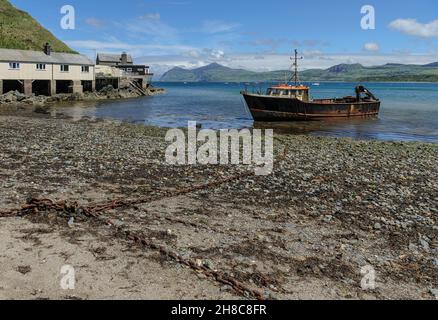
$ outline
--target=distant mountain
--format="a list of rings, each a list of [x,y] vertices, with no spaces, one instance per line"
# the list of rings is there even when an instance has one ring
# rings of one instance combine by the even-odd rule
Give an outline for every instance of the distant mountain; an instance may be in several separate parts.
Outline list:
[[[263,72],[256,72],[240,69],[234,69],[226,67],[216,63],[215,63],[199,68],[190,70],[176,67],[163,74],[160,80],[170,82],[237,82],[260,81],[270,81],[282,79],[287,71]]]
[[[414,81],[421,82],[438,82],[438,62],[426,65],[417,65],[387,64],[382,66],[370,67],[366,67],[359,64],[342,64],[331,67],[327,69],[311,69],[300,72],[300,77],[302,81],[335,81],[370,82],[374,81],[389,82]],[[185,69],[178,67],[171,69],[162,76],[160,80],[170,82],[267,82],[280,81],[284,79],[286,75],[290,75],[290,71],[284,70],[268,72],[256,72],[240,69],[233,69],[215,63],[196,69]]]
[[[42,50],[43,45],[47,42],[51,44],[54,51],[61,52],[76,53],[64,43],[58,39],[49,31],[42,26],[27,13],[14,7],[8,0],[0,0],[0,48],[30,50]]]
[[[326,70],[328,73],[337,74],[348,73],[362,70],[364,67],[360,64],[339,64],[341,65],[336,65]]]
[[[359,64],[344,64],[335,66],[325,70],[316,69],[314,70],[308,70],[301,72],[301,78],[305,81],[341,81],[364,82],[406,82],[410,81],[421,82],[438,82],[438,63],[432,63],[434,64],[422,65],[388,64],[381,66],[365,67]]]
[[[438,69],[438,62],[434,62],[436,63],[431,63],[423,66],[427,67],[437,67]]]

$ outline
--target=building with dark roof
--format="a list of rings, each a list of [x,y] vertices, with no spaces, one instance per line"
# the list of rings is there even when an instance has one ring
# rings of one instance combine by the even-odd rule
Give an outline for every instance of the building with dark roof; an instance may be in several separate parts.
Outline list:
[[[96,65],[116,66],[124,64],[124,65],[133,64],[133,61],[132,56],[125,53],[120,54],[116,54],[98,53],[97,56],[96,61]]]
[[[96,60],[96,77],[99,87],[101,87],[105,84],[110,84],[114,86],[120,87],[133,85],[145,89],[149,87],[151,83],[153,75],[150,71],[150,67],[145,65],[140,65],[134,64],[132,56],[124,52],[121,55],[115,54],[98,53]]]
[[[81,93],[85,90],[94,90],[95,86],[95,66],[93,62],[85,56],[78,54],[52,52],[50,45],[47,43],[41,51],[36,51],[5,49],[0,49],[0,94],[16,90],[28,95],[34,94],[39,95],[51,95],[59,93]]]

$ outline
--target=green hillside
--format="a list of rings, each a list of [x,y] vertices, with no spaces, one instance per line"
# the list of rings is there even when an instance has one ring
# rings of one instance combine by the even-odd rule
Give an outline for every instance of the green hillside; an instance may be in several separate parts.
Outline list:
[[[381,66],[371,67],[365,67],[359,64],[343,64],[334,66],[325,70],[319,69],[305,70],[300,73],[300,77],[302,81],[338,81],[342,82],[346,81],[357,82],[406,82],[410,81],[421,82],[438,82],[438,62],[426,65],[415,65],[389,64]],[[215,63],[207,66],[196,69],[188,70],[177,67],[170,70],[162,76],[161,81],[174,82],[267,82],[280,81],[284,79],[286,74],[290,76],[290,71],[283,70],[268,72],[256,72],[239,69],[232,69]]]
[[[214,63],[203,67],[190,70],[177,67],[170,70],[161,76],[161,81],[176,82],[240,82],[263,81],[276,81],[285,78],[286,71],[264,72],[256,72],[239,69],[233,69]]]
[[[59,52],[76,53],[41,25],[27,13],[16,8],[7,0],[0,0],[0,48],[31,50],[42,50],[43,45],[47,42],[51,44],[54,51]]]
[[[432,64],[424,65],[387,64],[382,66],[369,67],[365,67],[359,64],[347,65],[338,65],[325,70],[307,70],[302,72],[301,75],[302,79],[306,81],[337,81],[370,82],[376,81],[387,82],[404,82],[408,81],[423,82],[438,82],[438,67],[436,63]]]

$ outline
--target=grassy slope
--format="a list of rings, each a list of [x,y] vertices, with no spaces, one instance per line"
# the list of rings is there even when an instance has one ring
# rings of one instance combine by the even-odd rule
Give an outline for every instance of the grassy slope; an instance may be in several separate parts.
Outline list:
[[[31,50],[42,50],[43,45],[47,42],[51,43],[54,51],[61,52],[76,53],[65,44],[59,40],[50,32],[41,25],[27,13],[18,9],[13,6],[6,0],[0,0],[0,48]]]
[[[161,81],[167,81],[171,82],[174,81],[179,82],[183,81],[190,82],[235,82],[268,81],[276,81],[284,78],[285,71],[266,72],[259,73],[240,69],[233,69],[222,66],[216,64],[192,70],[188,70],[180,68],[175,68],[166,73],[162,76]]]
[[[373,67],[365,67],[361,66],[348,69],[342,72],[335,72],[331,71],[331,68],[326,70],[309,70],[302,72],[302,76],[303,80],[352,81],[434,81],[438,81],[438,67],[432,67],[412,65],[400,65],[392,64],[388,65]]]

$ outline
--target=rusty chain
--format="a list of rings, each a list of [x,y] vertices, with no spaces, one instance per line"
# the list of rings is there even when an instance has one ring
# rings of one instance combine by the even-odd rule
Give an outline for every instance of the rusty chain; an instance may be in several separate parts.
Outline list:
[[[19,216],[21,217],[33,214],[38,212],[53,211],[65,213],[76,214],[96,219],[100,219],[105,211],[133,206],[161,200],[172,197],[176,197],[203,190],[209,189],[242,179],[253,175],[253,173],[245,173],[233,177],[194,187],[181,189],[174,192],[167,191],[163,194],[157,197],[152,197],[130,200],[116,200],[106,203],[90,205],[85,207],[81,206],[76,202],[69,204],[65,201],[55,202],[49,199],[30,199],[27,204],[18,209],[4,210],[0,210],[0,218]],[[201,273],[208,277],[213,279],[218,282],[230,286],[237,293],[243,295],[248,295],[259,300],[264,300],[263,294],[258,290],[249,287],[245,284],[224,273],[198,264],[191,259],[186,259],[177,253],[157,244],[154,243],[143,236],[118,227],[110,219],[101,219],[102,222],[114,228],[127,239],[141,246],[158,251],[178,263],[186,266],[197,272]]]
[[[0,209],[0,218],[14,217],[22,217],[40,212],[54,211],[74,215],[79,215],[91,218],[98,219],[102,222],[113,227],[122,235],[127,239],[141,246],[158,251],[178,263],[186,266],[222,284],[229,285],[236,293],[254,298],[260,300],[265,300],[263,293],[258,289],[252,288],[221,271],[215,270],[199,264],[195,260],[185,258],[173,251],[154,243],[143,236],[117,226],[110,219],[102,219],[102,216],[105,211],[145,204],[169,198],[177,197],[222,186],[228,183],[235,182],[248,177],[255,176],[255,172],[249,171],[227,178],[205,184],[173,191],[165,191],[160,195],[153,197],[147,197],[136,199],[116,199],[112,201],[104,203],[98,203],[86,206],[80,206],[77,202],[69,203],[66,201],[55,202],[50,199],[31,199],[24,205],[20,208],[12,209]],[[279,162],[284,160],[286,156],[286,148],[283,154]]]

